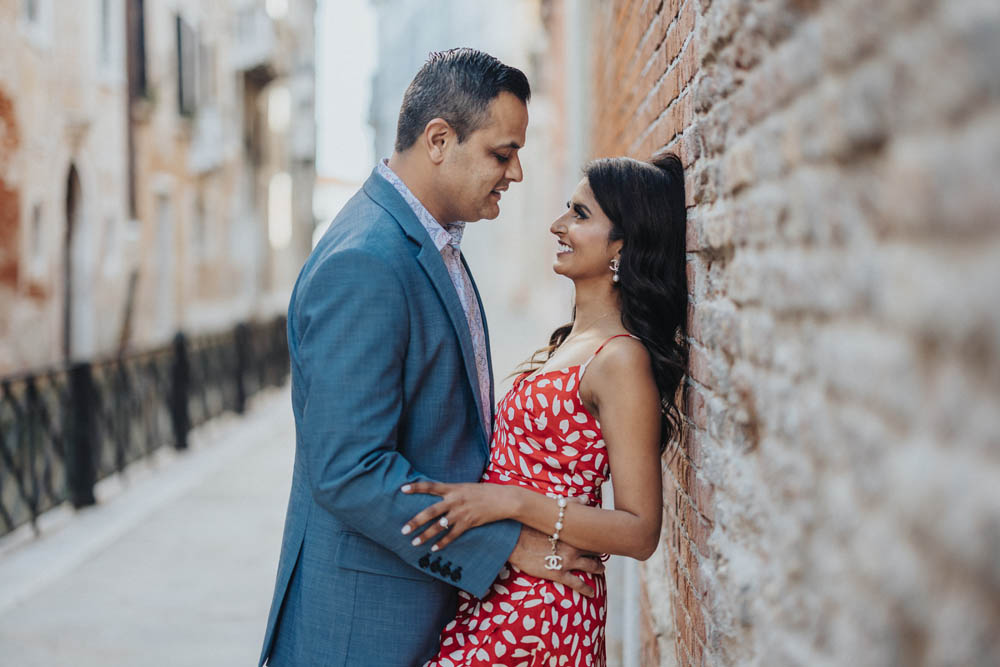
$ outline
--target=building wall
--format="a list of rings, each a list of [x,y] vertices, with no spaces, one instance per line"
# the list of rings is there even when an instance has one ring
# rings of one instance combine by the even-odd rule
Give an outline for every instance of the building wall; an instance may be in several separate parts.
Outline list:
[[[85,357],[98,349],[113,346],[118,332],[117,308],[123,294],[118,248],[127,229],[125,192],[117,185],[125,176],[125,97],[121,31],[102,40],[101,12],[96,1],[73,3],[58,10],[51,1],[39,0],[35,17],[29,17],[22,2],[0,4],[0,138],[0,328],[0,372],[47,363],[64,357],[64,311],[68,283],[72,290],[70,354]],[[67,200],[72,170],[77,187],[73,221],[68,220]],[[110,315],[102,327],[80,315],[99,310]],[[108,21],[123,24],[119,3],[110,3]]]
[[[0,193],[0,374],[164,343],[179,330],[197,331],[228,327],[240,320],[282,312],[299,266],[311,247],[314,160],[312,0],[290,0],[283,16],[267,16],[264,0],[200,3],[189,0],[145,0],[145,91],[130,101],[127,70],[129,45],[137,33],[125,21],[131,0],[84,0],[73,2],[0,3]],[[192,50],[186,77],[197,100],[182,112],[178,100],[177,16],[190,28]],[[259,159],[249,160],[244,128],[249,108],[259,115]],[[274,106],[287,108],[285,123],[273,122]],[[270,104],[277,89],[284,90],[284,104]],[[255,95],[247,95],[246,80],[260,84]],[[130,174],[136,185],[134,207],[129,194]],[[287,205],[272,206],[275,191]]]
[[[223,328],[239,320],[282,312],[299,267],[311,248],[314,169],[313,68],[313,1],[288,2],[284,16],[268,16],[264,2],[201,3],[188,0],[146,4],[146,45],[149,94],[136,102],[136,137],[140,265],[151,269],[140,273],[137,290],[135,338],[151,343],[168,339],[178,329],[197,331]],[[196,96],[193,113],[181,113],[178,105],[177,16],[192,28],[197,46],[195,81]]]
[[[644,665],[990,665],[1000,663],[1000,572],[996,555],[1000,530],[1000,413],[1000,314],[993,287],[1000,283],[1000,197],[992,183],[1000,163],[1000,91],[996,77],[1000,8],[987,0],[816,3],[797,0],[664,0],[594,3],[594,148],[597,155],[625,154],[644,159],[663,146],[678,151],[686,167],[691,364],[687,393],[688,437],[664,473],[665,526],[661,548],[643,567]]]

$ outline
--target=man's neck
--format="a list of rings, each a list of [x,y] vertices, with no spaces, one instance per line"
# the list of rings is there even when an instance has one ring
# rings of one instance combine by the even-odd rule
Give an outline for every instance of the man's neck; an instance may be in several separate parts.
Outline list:
[[[388,161],[388,166],[400,179],[427,210],[438,224],[443,226],[453,221],[444,219],[442,210],[435,203],[431,194],[433,190],[426,173],[427,169],[426,165],[416,164],[416,159],[411,156],[394,152]]]

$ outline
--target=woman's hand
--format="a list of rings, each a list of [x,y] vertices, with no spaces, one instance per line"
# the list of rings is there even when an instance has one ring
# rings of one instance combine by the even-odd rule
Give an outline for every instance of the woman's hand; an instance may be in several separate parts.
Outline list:
[[[400,490],[407,494],[420,493],[441,496],[442,500],[428,507],[416,515],[403,526],[402,533],[406,535],[431,522],[425,531],[412,540],[414,547],[430,541],[443,532],[448,531],[430,550],[435,551],[442,549],[470,528],[512,517],[518,488],[490,483],[446,483],[423,481],[404,485]],[[447,526],[441,524],[442,517],[446,518]]]

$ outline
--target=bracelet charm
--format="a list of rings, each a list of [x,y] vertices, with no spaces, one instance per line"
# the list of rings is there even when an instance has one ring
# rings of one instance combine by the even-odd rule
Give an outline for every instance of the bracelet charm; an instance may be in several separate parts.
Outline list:
[[[561,570],[563,558],[557,554],[557,543],[562,529],[564,525],[564,518],[567,502],[565,497],[561,497],[557,499],[557,503],[559,510],[558,518],[555,525],[555,531],[549,538],[552,550],[551,554],[545,556],[545,568],[549,570]]]

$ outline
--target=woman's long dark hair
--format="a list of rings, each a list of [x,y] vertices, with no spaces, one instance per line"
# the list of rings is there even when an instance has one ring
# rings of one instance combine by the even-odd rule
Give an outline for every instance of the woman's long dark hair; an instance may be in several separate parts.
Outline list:
[[[609,241],[623,240],[617,287],[619,291],[623,326],[643,342],[650,354],[654,378],[661,398],[661,454],[671,440],[679,442],[683,424],[682,382],[686,373],[688,356],[686,339],[688,294],[686,267],[686,210],[682,162],[674,153],[661,153],[646,162],[624,157],[598,159],[585,166],[584,173],[599,205],[612,223]],[[534,354],[528,365],[535,365],[549,358],[570,333],[573,322],[554,330],[547,346]]]

